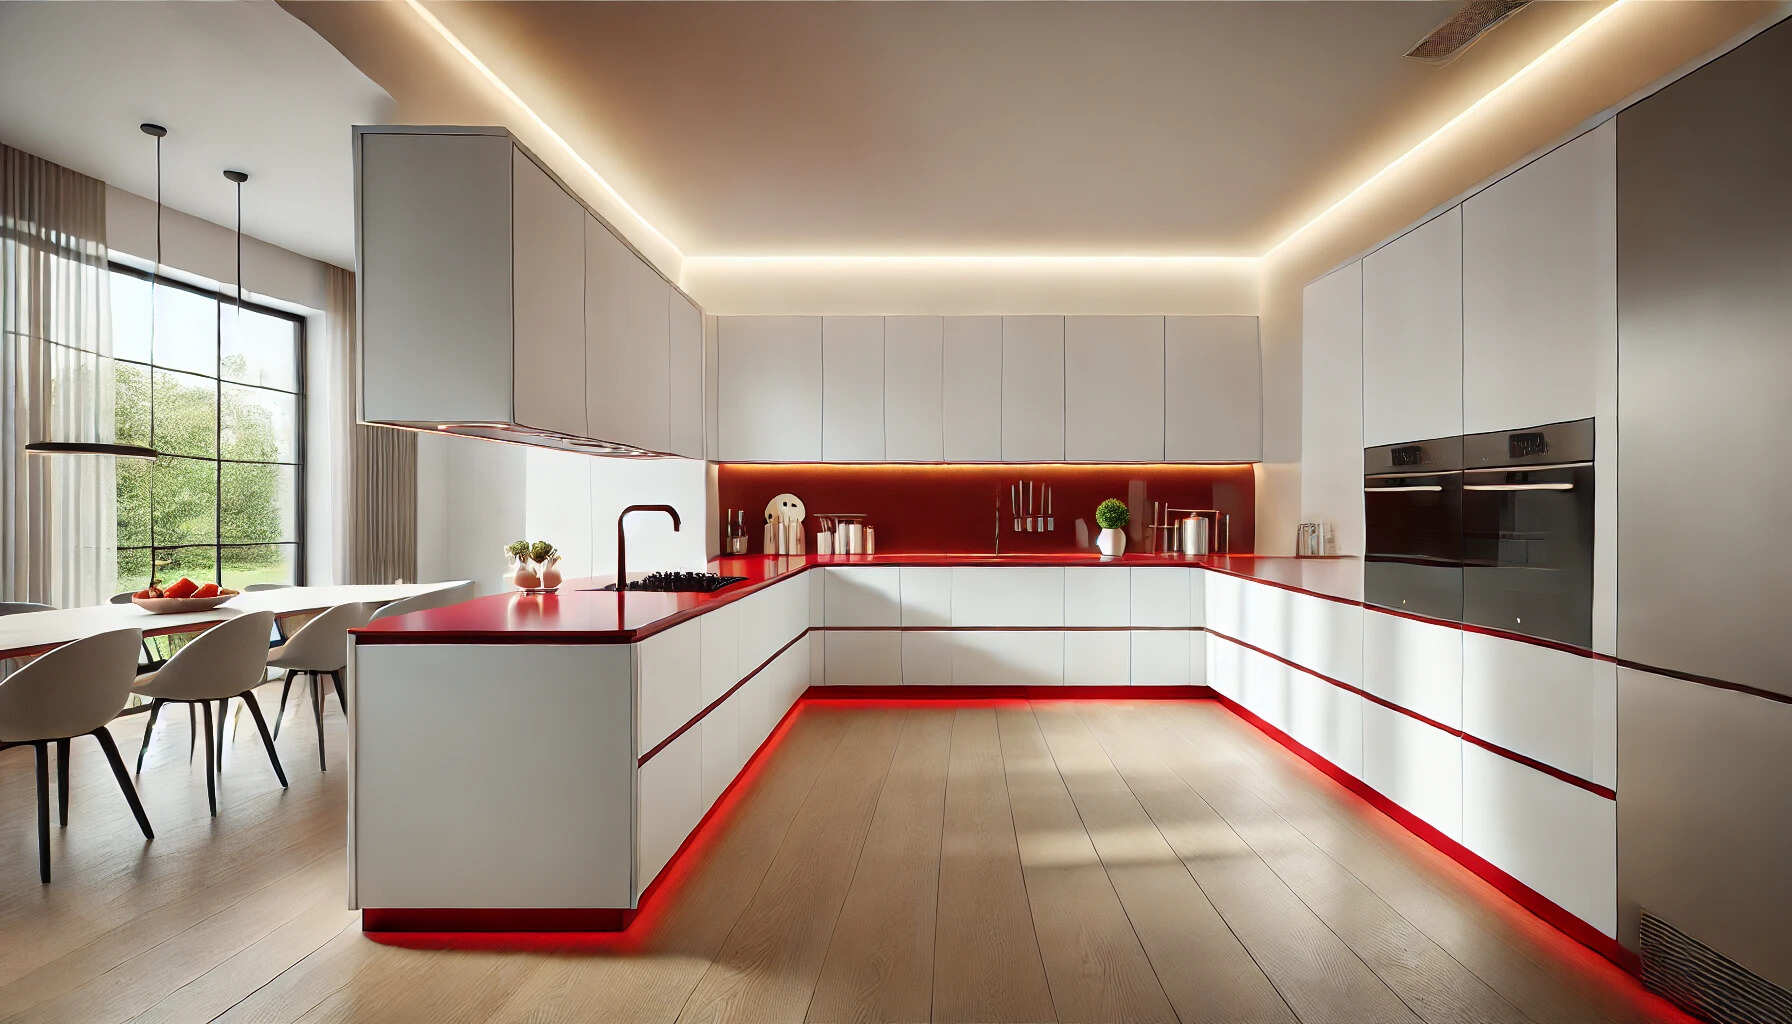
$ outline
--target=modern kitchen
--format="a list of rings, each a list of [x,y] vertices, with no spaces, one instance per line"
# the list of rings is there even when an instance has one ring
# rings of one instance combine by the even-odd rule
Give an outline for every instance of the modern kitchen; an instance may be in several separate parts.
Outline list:
[[[1772,539],[1792,485],[1780,444],[1792,298],[1792,20],[1780,2],[512,3],[508,2],[0,3],[4,150],[9,393],[6,596],[0,615],[0,800],[9,809],[0,1020],[319,1020],[1517,1022],[1792,1022],[1792,957],[1781,878],[1792,844],[1782,751],[1792,730],[1791,562]],[[66,96],[26,98],[24,85],[77,58],[91,77]]]

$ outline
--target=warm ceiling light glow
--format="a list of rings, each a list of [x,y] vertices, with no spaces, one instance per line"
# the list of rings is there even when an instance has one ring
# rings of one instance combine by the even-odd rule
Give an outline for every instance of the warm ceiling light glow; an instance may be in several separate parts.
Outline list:
[[[738,265],[764,264],[769,265],[805,264],[822,265],[885,265],[908,266],[984,264],[1028,265],[1077,265],[1171,266],[1187,264],[1232,263],[1254,263],[1261,257],[1245,255],[1035,255],[966,254],[962,255],[755,255],[689,256],[687,262]]]
[[[425,7],[421,0],[404,0],[408,7],[427,25],[454,49],[496,89],[518,108],[623,209],[643,227],[667,246],[683,261],[685,253],[620,194],[611,184],[489,67]]]
[[[1262,258],[1268,258],[1281,248],[1316,225],[1475,113],[1479,109],[1555,56],[1615,11],[1629,4],[1633,0],[1614,0],[1521,68],[1399,156],[1377,171],[1308,221],[1293,230],[1264,253]]]

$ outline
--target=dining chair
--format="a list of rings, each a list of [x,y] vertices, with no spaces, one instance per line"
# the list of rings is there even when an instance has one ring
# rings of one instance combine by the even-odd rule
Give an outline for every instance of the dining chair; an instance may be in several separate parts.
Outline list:
[[[274,620],[271,612],[245,613],[215,625],[188,642],[157,671],[138,678],[136,692],[153,698],[150,718],[145,728],[144,745],[146,749],[159,707],[167,703],[198,704],[203,716],[208,803],[213,817],[217,814],[216,793],[219,753],[215,751],[212,730],[212,702],[216,702],[219,716],[225,715],[230,698],[241,698],[255,721],[275,773],[283,788],[288,784],[271,735],[252,690],[266,680],[268,653],[266,638]]]
[[[67,827],[69,795],[69,744],[72,737],[91,734],[98,741],[146,840],[155,836],[107,727],[127,701],[135,678],[141,631],[122,628],[63,644],[16,671],[0,685],[0,749],[31,744],[35,750],[40,879],[47,884],[51,879],[49,852],[48,744],[55,743],[58,756],[58,809],[61,826]]]
[[[441,607],[463,601],[473,596],[473,581],[460,581],[455,584],[387,603],[378,607],[369,620],[374,621],[398,615]]]
[[[319,681],[320,676],[326,676],[331,680],[345,716],[348,710],[342,673],[347,661],[347,631],[366,624],[378,607],[372,603],[348,603],[332,607],[301,627],[290,639],[269,653],[268,666],[283,670],[285,674],[280,706],[275,725],[277,735],[295,675],[306,675],[317,733],[320,770],[326,770],[323,725],[324,692]]]
[[[36,602],[23,601],[15,602],[0,602],[0,616],[48,610],[54,610],[52,605]]]

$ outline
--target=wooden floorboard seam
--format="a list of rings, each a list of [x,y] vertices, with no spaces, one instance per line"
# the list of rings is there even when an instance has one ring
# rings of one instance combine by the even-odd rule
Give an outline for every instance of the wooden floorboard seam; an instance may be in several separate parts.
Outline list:
[[[249,1002],[256,994],[305,964],[325,949],[345,932],[359,925],[358,919],[348,923],[343,928],[293,963],[244,994],[231,1006],[210,1018],[210,1022],[217,1022],[227,1016],[235,1009]],[[309,1013],[349,984],[354,979],[352,974],[343,980],[343,984],[324,994],[315,1002],[306,1007],[302,1013],[294,1015],[294,1019]]]
[[[1053,1005],[1055,1019],[1062,1020],[1062,1015],[1058,1008],[1058,996],[1053,992],[1050,982],[1050,972],[1047,967],[1038,934],[1038,929],[1032,913],[1033,897],[1027,885],[1025,863],[1019,852],[1019,830],[1014,818],[1012,793],[1008,785],[1006,763],[999,773],[1005,800],[1009,810],[1009,826],[1016,839],[1016,863],[1023,891],[1027,898],[1029,912],[1027,918],[1036,954],[1039,958],[1041,972],[1046,981],[1046,992]],[[998,737],[997,750],[1001,750]],[[1030,704],[1028,710],[1031,715]],[[1001,758],[1005,762],[1005,755]]]

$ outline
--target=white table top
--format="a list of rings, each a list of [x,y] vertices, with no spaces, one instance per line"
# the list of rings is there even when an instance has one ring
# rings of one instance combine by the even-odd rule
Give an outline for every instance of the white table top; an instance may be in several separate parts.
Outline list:
[[[128,603],[60,609],[0,616],[0,659],[37,652],[92,635],[121,628],[140,628],[148,635],[196,631],[247,612],[270,611],[279,616],[318,611],[344,603],[385,603],[445,588],[461,586],[465,580],[434,583],[289,587],[240,594],[221,606],[208,611],[155,615]]]

